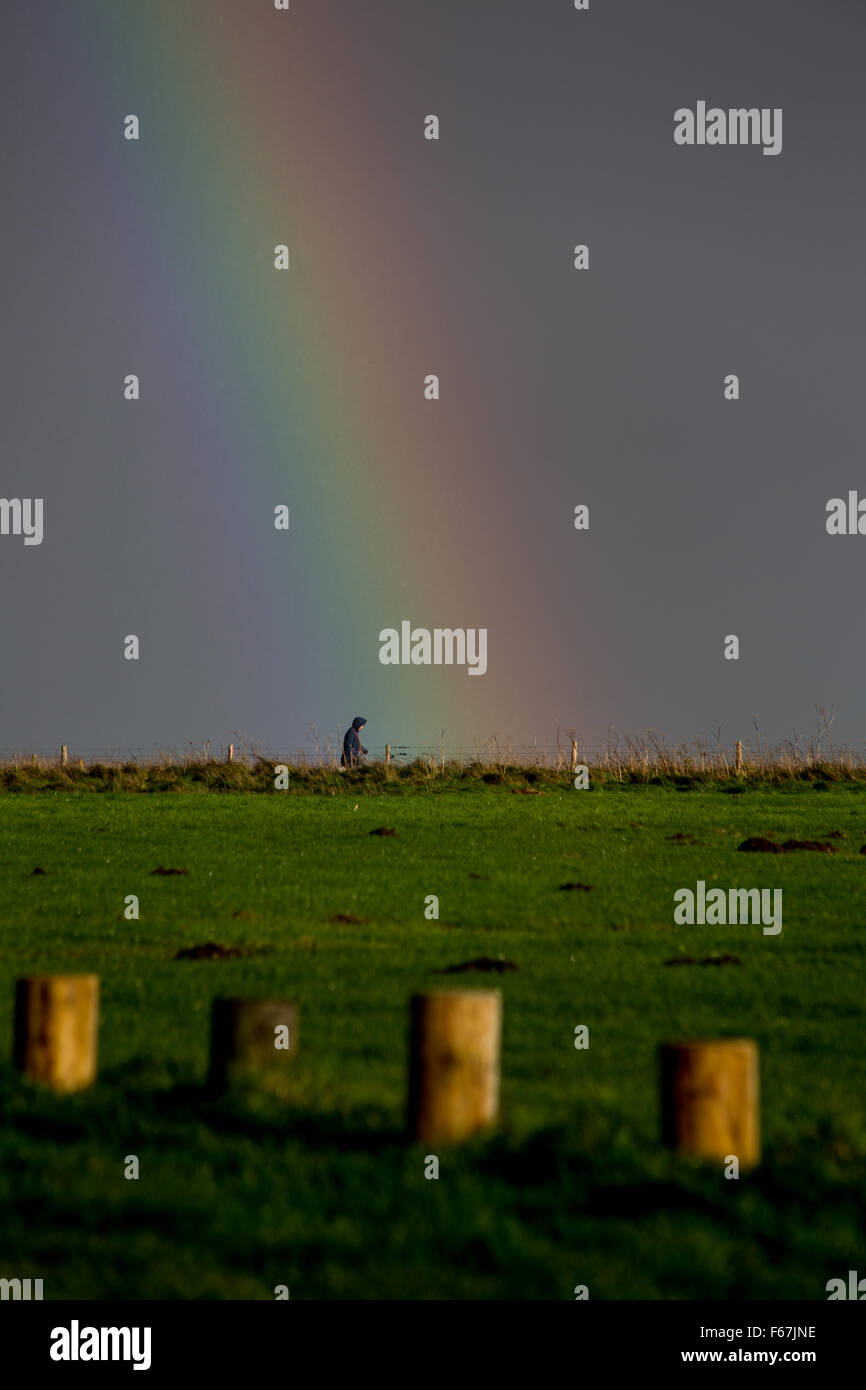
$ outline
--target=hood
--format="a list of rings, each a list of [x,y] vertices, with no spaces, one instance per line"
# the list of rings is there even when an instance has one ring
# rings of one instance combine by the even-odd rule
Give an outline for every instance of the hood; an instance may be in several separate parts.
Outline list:
[[[358,731],[368,722],[366,718],[358,716],[352,720],[352,728]]]

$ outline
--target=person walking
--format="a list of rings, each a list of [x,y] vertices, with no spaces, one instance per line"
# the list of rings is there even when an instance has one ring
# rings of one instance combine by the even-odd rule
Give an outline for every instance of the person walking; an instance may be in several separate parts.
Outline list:
[[[368,750],[362,746],[359,736],[359,732],[365,725],[367,721],[365,717],[357,716],[353,719],[351,726],[344,735],[341,763],[343,767],[350,768],[359,764],[362,757],[367,755]]]

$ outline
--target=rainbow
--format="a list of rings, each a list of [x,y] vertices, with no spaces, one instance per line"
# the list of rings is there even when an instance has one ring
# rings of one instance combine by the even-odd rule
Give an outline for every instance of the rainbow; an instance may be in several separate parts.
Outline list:
[[[154,0],[138,5],[101,0],[51,20],[49,41],[68,45],[71,80],[88,84],[94,148],[81,204],[113,207],[135,233],[98,246],[124,327],[125,365],[135,359],[139,331],[152,350],[141,406],[165,413],[180,520],[164,518],[165,557],[190,612],[207,614],[211,680],[233,672],[233,631],[247,663],[261,650],[271,653],[268,679],[281,681],[295,738],[315,722],[331,731],[360,710],[369,717],[370,747],[390,741],[417,746],[471,744],[473,737],[526,735],[567,714],[552,708],[546,656],[563,637],[562,614],[551,612],[514,496],[501,477],[519,403],[499,400],[464,329],[466,317],[483,311],[485,290],[455,244],[462,212],[449,195],[448,151],[421,138],[428,94],[397,85],[407,104],[371,88],[356,14],[352,33],[332,14],[218,0]],[[378,660],[380,628],[397,627],[408,614],[421,626],[485,627],[489,633],[489,674],[473,682],[451,668],[384,668]],[[194,567],[184,572],[184,530],[197,513],[215,530],[225,563],[226,595],[197,591]],[[383,161],[379,136],[384,121],[407,124],[402,160],[430,161],[428,202],[402,196],[400,163]],[[284,730],[254,727],[267,702],[251,694],[248,731],[275,745]],[[143,134],[137,144],[121,138],[126,113],[139,114]],[[289,534],[273,531],[273,508],[282,502],[292,509]],[[433,371],[442,378],[442,401],[424,400],[424,377]],[[290,271],[274,270],[274,246],[290,247]],[[136,287],[127,309],[124,285]]]

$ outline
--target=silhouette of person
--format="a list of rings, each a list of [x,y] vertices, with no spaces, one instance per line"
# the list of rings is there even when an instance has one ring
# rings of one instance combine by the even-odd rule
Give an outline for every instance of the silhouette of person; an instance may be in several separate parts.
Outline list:
[[[359,736],[359,732],[367,722],[366,718],[357,715],[353,720],[351,726],[344,735],[341,763],[343,767],[351,768],[359,763],[362,757],[367,755],[368,750],[362,746]]]

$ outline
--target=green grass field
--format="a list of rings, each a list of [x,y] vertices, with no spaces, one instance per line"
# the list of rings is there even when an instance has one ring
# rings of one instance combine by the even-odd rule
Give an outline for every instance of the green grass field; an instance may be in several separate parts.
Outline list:
[[[575,1284],[588,1285],[590,1298],[826,1298],[826,1280],[866,1266],[866,1071],[864,1007],[866,788],[802,785],[728,795],[721,786],[687,790],[640,786],[576,792],[566,779],[531,795],[477,782],[473,790],[325,796],[204,792],[186,795],[62,792],[0,797],[3,906],[0,930],[0,1150],[0,1277],[43,1277],[46,1298],[273,1298],[275,1285],[288,1285],[291,1298],[572,1298]],[[497,1134],[441,1156],[440,1180],[424,1179],[424,1149],[403,1142],[408,1001],[412,992],[453,984],[504,992],[502,1122]],[[667,1037],[751,1035],[762,1047],[764,1164],[738,1181],[665,1151],[659,1145],[657,1045]],[[14,980],[41,971],[96,971],[103,981],[99,1081],[88,1091],[63,1099],[24,1084],[10,1067]],[[302,1023],[290,1102],[249,1095],[213,1100],[204,1092],[211,1002],[218,995],[267,995],[298,1000]],[[673,892],[702,878],[711,886],[783,888],[784,929],[773,938],[756,926],[673,926]],[[824,841],[833,830],[835,853],[740,854],[736,847],[750,834]],[[251,953],[227,960],[174,960],[177,950],[213,940]],[[436,974],[481,955],[515,963],[507,974]],[[139,895],[141,920],[124,920],[125,895]],[[590,1049],[574,1049],[575,1025],[589,1025]],[[124,1180],[124,1158],[139,1156],[140,1180]],[[426,895],[439,896],[440,920],[424,919]],[[189,876],[153,876],[156,866],[185,867]],[[378,826],[395,827],[397,837],[371,837]],[[563,891],[565,882],[591,884],[591,891]]]

